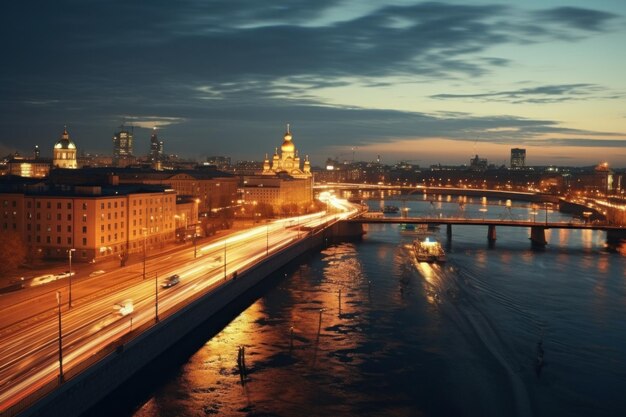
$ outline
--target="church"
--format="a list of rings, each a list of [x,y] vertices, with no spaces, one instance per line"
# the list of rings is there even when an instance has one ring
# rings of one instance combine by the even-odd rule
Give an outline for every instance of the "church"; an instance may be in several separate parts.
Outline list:
[[[293,137],[288,124],[279,152],[277,147],[271,160],[266,155],[263,166],[263,170],[257,175],[244,177],[243,192],[245,201],[252,204],[267,204],[273,207],[274,213],[291,214],[306,212],[313,204],[313,180],[310,163],[308,157],[302,162],[299,157],[298,152],[293,142]]]
[[[289,126],[287,123],[287,130],[284,136],[284,140],[281,146],[281,154],[278,153],[278,148],[276,148],[270,166],[270,162],[266,153],[264,162],[262,175],[276,175],[280,173],[285,173],[294,178],[311,178],[311,170],[310,163],[307,155],[305,158],[303,169],[300,168],[300,158],[293,142]]]

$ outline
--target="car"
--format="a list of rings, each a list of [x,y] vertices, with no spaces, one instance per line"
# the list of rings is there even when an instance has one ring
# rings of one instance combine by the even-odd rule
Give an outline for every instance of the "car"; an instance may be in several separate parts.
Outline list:
[[[56,280],[57,278],[55,275],[49,274],[39,276],[35,277],[31,280],[31,286],[35,286],[45,284]]]
[[[75,272],[65,271],[55,275],[56,279],[61,279],[70,277],[75,275]]]
[[[101,275],[105,273],[105,271],[103,270],[98,270],[91,272],[89,275],[89,277],[93,277]]]
[[[161,286],[164,288],[168,288],[173,286],[179,283],[180,281],[180,276],[175,274],[169,277],[161,283]]]
[[[117,314],[118,314],[123,317],[133,312],[134,310],[133,302],[131,299],[127,299],[114,305],[114,310],[117,310]]]

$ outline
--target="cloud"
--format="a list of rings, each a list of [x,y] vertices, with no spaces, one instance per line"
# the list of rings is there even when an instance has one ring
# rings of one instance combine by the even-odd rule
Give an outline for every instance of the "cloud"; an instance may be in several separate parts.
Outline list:
[[[545,22],[554,23],[586,31],[594,31],[598,32],[606,30],[609,23],[619,16],[615,14],[591,9],[572,7],[560,7],[533,12],[533,16],[537,19]]]
[[[488,140],[513,143],[548,134],[585,134],[561,127],[556,121],[526,119],[513,116],[481,117],[455,112],[421,113],[334,106],[321,99],[317,92],[323,89],[352,86],[379,88],[401,82],[420,83],[478,77],[512,64],[509,60],[492,55],[493,47],[592,36],[618,19],[615,14],[585,9],[557,8],[528,13],[518,8],[495,5],[466,5],[431,2],[375,7],[354,7],[346,12],[346,2],[338,0],[295,0],[287,3],[217,0],[151,1],[149,7],[136,2],[108,0],[74,1],[43,2],[35,8],[25,2],[11,2],[4,8],[0,31],[3,41],[3,56],[11,57],[0,66],[0,139],[20,138],[25,147],[54,138],[64,123],[72,127],[72,136],[87,149],[109,150],[111,132],[122,122],[131,120],[138,126],[163,126],[161,137],[170,143],[175,139],[175,152],[197,155],[200,148],[209,152],[263,154],[274,140],[281,137],[283,123],[291,120],[305,147],[376,143],[407,138],[447,137],[457,140]],[[601,97],[608,93],[598,84],[576,83],[461,95],[443,94],[433,97],[440,99],[496,100],[538,103]]]
[[[619,93],[611,93],[599,85],[586,83],[580,83],[578,84],[569,84],[547,85],[520,89],[482,93],[466,94],[441,94],[431,95],[430,98],[439,99],[464,99],[481,101],[486,102],[507,102],[517,104],[523,104],[527,103],[538,104],[553,103],[577,100],[586,100],[593,98],[615,99],[624,97],[624,95]]]

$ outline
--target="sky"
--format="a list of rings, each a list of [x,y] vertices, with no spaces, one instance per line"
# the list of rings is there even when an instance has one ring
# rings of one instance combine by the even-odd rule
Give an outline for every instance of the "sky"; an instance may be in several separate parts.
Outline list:
[[[134,126],[136,155],[148,154],[151,129],[155,127],[167,153],[201,160],[214,155],[230,156],[235,160],[260,160],[280,145],[288,122],[300,156],[309,155],[313,165],[323,166],[327,158],[372,160],[379,156],[388,165],[402,160],[422,165],[467,163],[476,154],[497,165],[508,165],[511,147],[527,148],[526,165],[581,166],[607,161],[614,167],[626,167],[626,0],[511,0],[389,1],[353,0],[154,0],[147,2],[114,0],[30,1],[7,2],[0,17],[2,63],[0,67],[0,156],[17,151],[27,156],[37,144],[47,156],[66,125],[80,152],[112,154],[112,136],[121,124]]]

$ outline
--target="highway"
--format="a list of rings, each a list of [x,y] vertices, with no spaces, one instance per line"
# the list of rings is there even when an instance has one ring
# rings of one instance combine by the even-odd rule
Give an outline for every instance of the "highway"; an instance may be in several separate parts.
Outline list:
[[[208,293],[231,278],[236,271],[240,273],[265,257],[306,236],[313,229],[322,227],[357,214],[357,210],[346,202],[339,201],[330,195],[324,195],[324,200],[331,211],[278,220],[236,233],[205,245],[198,245],[196,259],[193,248],[186,247],[179,251],[147,262],[145,280],[141,263],[109,272],[74,284],[72,288],[72,308],[68,304],[68,286],[65,282],[55,285],[53,290],[40,292],[30,301],[3,302],[0,311],[0,413],[43,387],[59,380],[60,371],[59,350],[59,321],[61,330],[63,374],[67,374],[85,360],[109,348],[134,329],[152,325],[161,317],[170,314],[182,305]],[[174,274],[180,275],[180,283],[169,288],[162,287],[162,281]],[[60,300],[57,304],[57,290]]]

